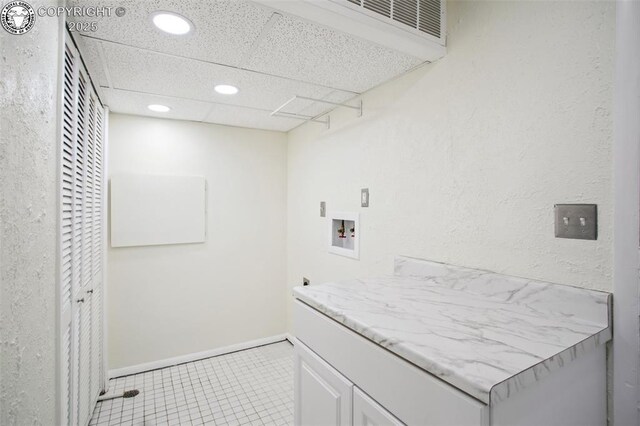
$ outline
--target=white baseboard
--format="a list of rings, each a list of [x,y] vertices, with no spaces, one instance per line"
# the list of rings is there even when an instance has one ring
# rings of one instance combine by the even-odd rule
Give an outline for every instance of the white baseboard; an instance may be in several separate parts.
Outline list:
[[[219,348],[165,359],[116,369],[109,370],[108,375],[109,379],[117,377],[125,376],[162,368],[168,367],[187,362],[195,361],[211,357],[247,349],[286,340],[292,341],[292,336],[288,333],[277,335],[263,338],[241,343]]]

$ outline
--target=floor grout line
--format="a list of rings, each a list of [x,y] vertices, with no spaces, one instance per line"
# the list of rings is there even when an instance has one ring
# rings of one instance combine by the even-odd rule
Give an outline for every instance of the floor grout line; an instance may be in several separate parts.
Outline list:
[[[141,373],[110,379],[110,386],[118,391],[136,388],[141,393],[132,399],[119,399],[99,402],[94,410],[90,426],[124,425],[131,426],[161,425],[165,426],[182,425],[288,425],[293,424],[293,348],[287,340],[271,344]]]

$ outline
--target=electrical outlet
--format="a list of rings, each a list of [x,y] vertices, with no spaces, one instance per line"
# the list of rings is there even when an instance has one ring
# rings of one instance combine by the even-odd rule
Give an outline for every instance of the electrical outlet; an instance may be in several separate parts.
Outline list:
[[[597,205],[593,204],[558,204],[554,206],[555,218],[555,236],[558,238],[597,240]]]
[[[301,285],[306,286],[310,285],[310,280],[308,278],[304,277],[303,278],[303,284]]]

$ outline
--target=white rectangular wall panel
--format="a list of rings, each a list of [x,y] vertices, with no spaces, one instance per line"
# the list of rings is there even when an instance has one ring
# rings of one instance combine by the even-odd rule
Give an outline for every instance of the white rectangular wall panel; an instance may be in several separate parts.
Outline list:
[[[205,242],[206,194],[206,183],[204,177],[157,175],[120,175],[111,178],[111,247],[120,247],[190,243]]]

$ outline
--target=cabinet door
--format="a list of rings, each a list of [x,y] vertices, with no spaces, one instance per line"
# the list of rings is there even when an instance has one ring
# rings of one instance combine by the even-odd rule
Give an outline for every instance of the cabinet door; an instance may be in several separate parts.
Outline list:
[[[354,426],[399,426],[403,424],[374,400],[372,399],[355,386],[353,389],[353,422]]]
[[[295,425],[300,426],[347,426],[352,424],[352,383],[296,339],[294,350],[295,379]]]

